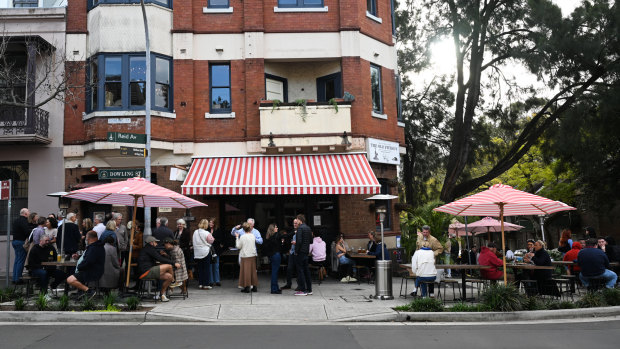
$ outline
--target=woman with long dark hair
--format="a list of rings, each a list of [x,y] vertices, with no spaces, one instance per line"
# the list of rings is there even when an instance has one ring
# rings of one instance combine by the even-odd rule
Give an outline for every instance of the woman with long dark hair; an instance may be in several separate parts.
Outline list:
[[[216,217],[212,217],[207,220],[209,220],[208,231],[214,237],[211,265],[211,270],[209,284],[211,286],[221,286],[220,273],[220,256],[223,251],[227,248],[225,240],[229,234],[225,234],[225,232],[220,228],[216,228]]]
[[[281,255],[280,251],[282,246],[282,238],[278,232],[278,228],[276,224],[270,224],[267,230],[266,238],[263,244],[262,249],[263,255],[269,257],[271,265],[271,294],[280,294],[283,292],[279,289],[278,278],[278,274],[281,262]]]
[[[572,247],[571,230],[567,228],[568,229],[563,229],[561,235],[558,246],[558,251],[564,254],[571,250]]]

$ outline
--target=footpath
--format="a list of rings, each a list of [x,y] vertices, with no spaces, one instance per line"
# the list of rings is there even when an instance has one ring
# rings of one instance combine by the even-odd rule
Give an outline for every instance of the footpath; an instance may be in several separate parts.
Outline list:
[[[272,322],[295,324],[325,322],[400,322],[404,321],[425,322],[458,322],[533,321],[537,320],[609,317],[620,316],[620,307],[502,313],[487,312],[483,313],[421,313],[399,312],[392,309],[397,306],[407,304],[412,298],[399,298],[400,278],[393,278],[394,300],[378,300],[370,298],[375,292],[374,285],[365,282],[344,284],[331,279],[324,281],[321,285],[313,284],[313,295],[303,296],[294,296],[294,290],[286,290],[280,295],[270,293],[268,276],[259,275],[260,284],[256,293],[241,293],[237,287],[236,280],[223,280],[222,286],[207,290],[198,289],[194,280],[190,285],[188,298],[184,299],[175,297],[166,303],[145,300],[141,306],[153,308],[147,311],[114,313],[110,312],[56,312],[0,311],[0,322],[177,322],[211,322],[235,324],[266,324]],[[453,298],[450,292],[447,299]],[[177,289],[174,294],[179,295]]]

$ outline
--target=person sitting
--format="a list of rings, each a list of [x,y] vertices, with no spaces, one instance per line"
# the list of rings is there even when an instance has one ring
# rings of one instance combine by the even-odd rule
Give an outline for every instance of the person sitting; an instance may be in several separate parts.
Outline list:
[[[347,269],[346,276],[341,279],[341,282],[345,283],[350,282],[357,282],[356,278],[352,277],[354,270],[355,266],[355,262],[347,256],[348,246],[344,240],[344,236],[345,235],[341,234],[338,239],[335,245],[335,250],[336,256],[338,260],[339,265],[344,265]]]
[[[552,269],[536,269],[531,274],[533,279],[537,281],[538,293],[551,295],[559,297],[559,292],[556,285],[550,282],[552,277]],[[524,258],[525,263],[532,263],[537,266],[552,266],[551,259],[544,247],[544,241],[539,240],[534,243],[534,254],[527,254]]]
[[[390,256],[387,247],[387,245],[383,243],[380,236],[376,236],[373,240],[377,243],[376,244],[374,251],[368,250],[366,254],[375,256],[377,260],[390,260]]]
[[[489,269],[481,269],[480,271],[482,279],[497,281],[503,277],[503,272],[499,268],[503,266],[503,261],[497,257],[497,245],[493,242],[489,242],[486,247],[482,245],[479,260],[479,265],[488,266],[492,267]]]
[[[321,238],[320,234],[313,232],[313,240],[309,248],[310,253],[311,257],[311,264],[319,266],[322,266],[326,258],[326,244]]]
[[[121,272],[121,267],[119,261],[117,250],[114,244],[114,239],[112,235],[107,235],[103,241],[104,243],[105,257],[104,272],[99,281],[99,287],[103,288],[108,290],[118,288]]]
[[[67,283],[72,286],[85,293],[86,297],[91,298],[95,296],[95,290],[87,286],[87,282],[94,282],[100,279],[104,272],[105,258],[105,250],[103,242],[98,240],[96,231],[92,230],[86,233],[86,240],[87,246],[85,251],[77,262],[75,274],[72,275],[67,278]]]
[[[168,258],[164,257],[156,248],[158,245],[159,240],[152,236],[148,236],[144,239],[145,245],[140,252],[138,260],[138,266],[141,280],[161,280],[163,281],[159,298],[163,302],[168,302],[169,300],[166,295],[167,289],[174,279],[173,272],[173,268],[179,268],[180,264],[174,262]],[[156,265],[156,262],[160,262],[161,264]]]
[[[178,245],[178,241],[167,238],[163,241],[165,250],[169,253],[170,257],[175,264],[179,264],[180,268],[176,268],[174,275],[176,281],[170,287],[176,287],[183,286],[183,293],[186,293],[187,287],[185,281],[189,279],[186,265],[184,253]]]
[[[568,261],[573,262],[577,260],[578,254],[582,248],[582,244],[577,241],[576,241],[574,242],[573,242],[571,250],[566,253],[563,258],[564,261]],[[577,275],[579,274],[581,270],[578,264],[574,265],[570,265],[567,267],[567,271],[568,275]]]
[[[376,232],[374,231],[369,231],[368,236],[369,240],[367,244],[367,249],[366,247],[367,252],[375,252],[377,247],[376,234]]]
[[[28,267],[30,275],[39,278],[39,284],[41,293],[47,293],[47,290],[50,278],[55,279],[50,286],[52,289],[56,289],[59,283],[66,279],[66,275],[60,270],[55,267],[57,266],[43,266],[41,262],[53,262],[57,260],[57,252],[51,244],[48,236],[44,235],[40,239],[38,245],[34,245],[29,254],[28,263]]]
[[[435,266],[435,259],[433,251],[431,247],[422,247],[415,252],[412,258],[412,271],[416,276],[415,285],[416,289],[410,295],[416,298],[417,294],[417,289],[421,289],[421,296],[425,297],[429,294],[431,298],[434,297],[434,283],[430,285],[427,293],[427,284],[422,282],[431,282],[435,281],[437,273]]]
[[[597,246],[597,239],[593,238],[589,238],[586,242],[586,248],[580,251],[577,257],[577,261],[581,270],[579,277],[585,287],[589,287],[591,284],[593,279],[600,279],[604,280],[606,288],[614,288],[617,278],[617,274],[610,270],[609,259],[602,250],[596,248]]]

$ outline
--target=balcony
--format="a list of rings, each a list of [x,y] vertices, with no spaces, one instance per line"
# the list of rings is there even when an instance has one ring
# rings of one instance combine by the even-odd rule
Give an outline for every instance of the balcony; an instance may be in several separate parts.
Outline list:
[[[336,102],[337,106],[323,102],[318,103],[314,102],[298,103],[274,103],[270,101],[262,101],[260,107],[260,121],[261,147],[270,152],[300,152],[304,147],[303,151],[342,151],[346,149],[348,140],[343,137],[345,133],[350,134],[351,130],[351,102]]]
[[[0,110],[0,143],[20,143],[43,144],[50,144],[52,140],[48,138],[49,124],[49,112],[39,108],[9,107],[2,107]]]

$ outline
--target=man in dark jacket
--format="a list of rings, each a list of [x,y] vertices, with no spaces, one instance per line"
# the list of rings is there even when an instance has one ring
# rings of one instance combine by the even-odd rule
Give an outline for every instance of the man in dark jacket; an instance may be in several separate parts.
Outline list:
[[[41,238],[38,245],[33,246],[28,259],[28,268],[31,275],[39,278],[39,285],[42,293],[46,293],[48,286],[50,277],[54,278],[54,282],[51,284],[51,288],[56,289],[59,283],[66,279],[66,275],[60,270],[55,267],[57,266],[43,266],[42,262],[54,262],[57,258],[57,254],[55,249],[49,242],[49,237],[44,235]]]
[[[531,274],[534,280],[536,280],[539,294],[543,294],[559,296],[559,292],[555,283],[551,283],[552,273],[552,269],[541,269],[539,270],[534,270]],[[543,241],[539,240],[534,243],[534,255],[529,254],[524,257],[524,262],[531,262],[537,266],[545,266],[552,267],[551,259],[547,251],[545,250]]]
[[[169,220],[165,217],[159,217],[156,221],[157,226],[155,230],[153,230],[152,235],[158,242],[157,246],[159,250],[164,250],[163,243],[161,242],[167,238],[174,240],[174,234],[167,226]]]
[[[78,217],[73,213],[69,213],[65,220],[65,224],[61,225],[58,229],[56,245],[60,251],[61,248],[65,255],[72,255],[77,252],[79,248],[79,244],[81,240],[81,235],[79,229],[76,222]]]
[[[585,287],[589,287],[592,279],[603,279],[606,283],[606,288],[614,288],[617,278],[617,274],[610,270],[609,260],[605,253],[601,250],[596,248],[597,244],[597,240],[595,238],[591,238],[586,241],[586,248],[582,250],[578,253],[577,260],[581,270],[579,277]]]
[[[294,294],[296,295],[303,296],[313,294],[308,260],[309,256],[309,247],[312,242],[312,232],[309,226],[305,222],[306,220],[304,214],[300,214],[296,216],[297,231],[295,245],[295,259],[297,266],[297,270],[299,291]]]
[[[95,291],[87,286],[85,285],[89,282],[93,282],[99,280],[104,273],[105,255],[104,243],[98,240],[96,231],[89,231],[86,235],[87,248],[78,261],[76,267],[76,273],[67,278],[67,283],[72,286],[82,291],[86,292],[86,296],[91,298],[95,295]]]
[[[161,280],[163,281],[160,298],[162,302],[170,301],[166,296],[166,292],[168,287],[174,279],[174,268],[179,268],[180,264],[174,262],[168,258],[163,256],[156,248],[158,244],[159,240],[152,236],[149,236],[144,239],[145,245],[141,250],[138,260],[138,266],[140,274],[140,279],[148,279]],[[162,264],[156,264],[156,262],[160,262]]]
[[[30,213],[27,208],[22,208],[20,211],[20,215],[14,220],[12,232],[13,240],[11,243],[15,252],[15,256],[12,279],[13,283],[18,284],[24,283],[21,279],[26,258],[27,253],[23,246],[31,231],[28,224],[28,217]]]

